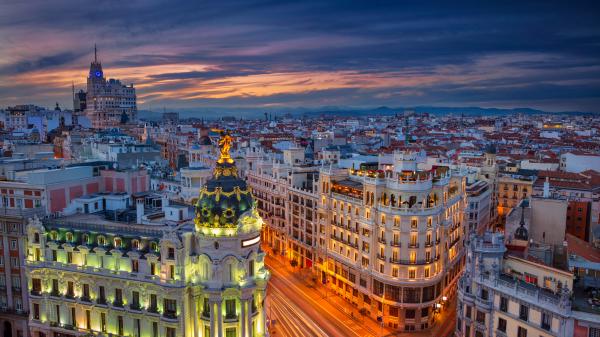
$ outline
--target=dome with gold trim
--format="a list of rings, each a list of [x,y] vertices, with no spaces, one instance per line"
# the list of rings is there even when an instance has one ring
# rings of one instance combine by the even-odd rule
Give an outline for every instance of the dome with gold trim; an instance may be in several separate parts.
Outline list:
[[[254,205],[254,200],[250,189],[245,181],[238,176],[238,171],[234,161],[229,154],[229,150],[231,143],[231,136],[226,133],[222,133],[221,139],[218,144],[221,148],[221,154],[219,159],[213,172],[213,176],[200,191],[199,197],[195,207],[195,221],[197,229],[204,228],[236,228],[243,223],[239,220],[246,216],[253,216],[256,212]]]

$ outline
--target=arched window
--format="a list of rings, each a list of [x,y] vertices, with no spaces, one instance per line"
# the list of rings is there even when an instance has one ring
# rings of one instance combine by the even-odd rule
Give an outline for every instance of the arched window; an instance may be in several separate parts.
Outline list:
[[[88,244],[89,242],[89,236],[86,232],[86,234],[83,234],[82,237],[82,244]]]
[[[152,250],[154,251],[158,251],[158,244],[155,242],[151,242],[151,244],[150,245]]]
[[[97,240],[98,244],[98,245],[103,246],[107,243],[106,242],[104,236],[98,236]]]
[[[66,235],[66,241],[68,242],[72,242],[73,238],[73,234],[71,232],[67,232]]]
[[[122,244],[122,242],[121,238],[117,237],[115,237],[114,240],[114,247],[116,248],[120,248]]]
[[[133,240],[132,240],[131,244],[133,249],[138,250],[139,250],[140,246],[139,240],[135,239]]]
[[[56,241],[58,236],[56,231],[52,231],[50,234],[50,236],[51,240],[52,240]]]

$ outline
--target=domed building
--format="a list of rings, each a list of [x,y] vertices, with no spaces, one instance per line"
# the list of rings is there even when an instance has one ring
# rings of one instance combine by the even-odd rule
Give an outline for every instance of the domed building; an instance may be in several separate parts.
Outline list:
[[[228,133],[221,131],[220,150],[220,157],[215,166],[212,177],[201,190],[195,208],[195,220],[196,236],[200,255],[198,259],[202,274],[209,274],[198,290],[204,298],[202,305],[202,312],[216,312],[218,315],[210,315],[210,325],[204,324],[202,336],[261,336],[266,334],[266,318],[264,302],[266,294],[266,287],[269,275],[264,266],[264,253],[260,248],[260,236],[262,225],[262,220],[256,209],[251,191],[244,180],[239,177],[237,168],[229,153],[232,139]],[[209,267],[211,272],[207,273]]]
[[[147,200],[141,198],[135,199],[135,221],[114,219],[110,214],[75,214],[58,218],[32,219],[27,227],[27,254],[25,266],[29,290],[29,321],[30,335],[34,337],[60,336],[69,337],[88,335],[104,336],[211,337],[259,337],[267,335],[265,306],[266,290],[269,274],[264,265],[264,253],[260,248],[262,220],[258,214],[249,187],[238,175],[235,163],[228,153],[233,138],[223,132],[219,145],[221,153],[211,177],[201,189],[195,207],[194,221],[187,217],[189,206],[164,204],[162,212],[150,207],[146,215]],[[173,213],[179,213],[180,222],[172,220]]]

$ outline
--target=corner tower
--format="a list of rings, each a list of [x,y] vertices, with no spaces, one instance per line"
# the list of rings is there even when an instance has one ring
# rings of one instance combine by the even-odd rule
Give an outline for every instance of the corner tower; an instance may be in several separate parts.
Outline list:
[[[203,281],[202,286],[194,290],[197,313],[202,322],[197,325],[203,337],[237,336],[244,337],[266,335],[266,316],[264,302],[269,274],[264,265],[264,254],[260,247],[260,236],[263,222],[256,209],[251,191],[244,180],[239,177],[237,168],[229,153],[233,139],[228,132],[217,130],[222,134],[219,142],[220,156],[213,172],[213,176],[200,191],[199,197],[195,207],[195,235],[200,255],[198,259],[198,274]]]

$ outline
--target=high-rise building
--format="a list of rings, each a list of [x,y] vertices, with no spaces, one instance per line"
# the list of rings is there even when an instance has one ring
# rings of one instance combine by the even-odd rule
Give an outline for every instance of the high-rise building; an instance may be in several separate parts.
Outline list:
[[[107,128],[137,120],[137,111],[136,92],[133,84],[129,85],[124,85],[118,80],[105,78],[101,63],[97,57],[97,52],[95,47],[94,56],[94,61],[90,63],[90,68],[87,80],[87,92],[85,98],[85,114],[90,120],[93,128]]]
[[[59,336],[68,337],[88,334],[108,336],[195,337],[264,336],[266,332],[265,293],[269,274],[263,265],[264,254],[260,248],[261,219],[255,207],[251,191],[238,175],[236,165],[229,155],[231,138],[225,134],[220,142],[221,156],[215,167],[213,176],[201,190],[195,210],[194,222],[188,220],[188,206],[170,205],[167,198],[158,199],[159,209],[151,208],[157,202],[148,195],[134,197],[135,209],[128,209],[128,196],[106,204],[111,209],[105,214],[77,214],[67,217],[31,221],[28,227],[28,253],[26,259],[30,307],[30,330],[33,337]]]
[[[364,164],[358,169],[343,170],[330,168],[321,168],[319,180],[317,268],[320,272],[320,280],[334,288],[338,294],[346,298],[390,327],[406,331],[425,330],[432,326],[436,309],[443,308],[453,294],[463,263],[463,220],[466,197],[466,178],[452,173],[448,167],[439,166],[427,171],[417,169],[416,154],[408,152],[396,152],[393,157],[393,164]]]

